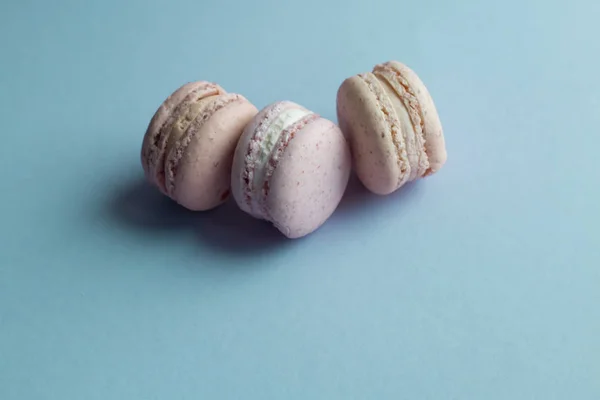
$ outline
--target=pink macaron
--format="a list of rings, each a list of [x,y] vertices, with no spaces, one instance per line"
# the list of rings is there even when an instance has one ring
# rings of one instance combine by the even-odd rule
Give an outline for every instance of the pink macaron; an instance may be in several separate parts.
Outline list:
[[[414,71],[400,62],[390,61],[375,66],[371,72],[358,74],[347,79],[340,86],[337,96],[337,111],[340,127],[349,140],[353,156],[354,167],[360,180],[372,192],[383,195],[394,192],[406,183],[434,174],[442,168],[447,158],[444,135],[438,113],[428,89]]]
[[[331,216],[339,204],[347,186],[351,169],[351,158],[348,144],[338,126],[301,106],[288,100],[272,104],[261,110],[245,128],[235,150],[232,169],[231,186],[234,199],[243,211],[257,218],[269,221],[289,238],[298,238],[314,232]]]
[[[149,123],[142,145],[141,160],[147,179],[163,193],[190,210],[199,211],[211,209],[221,204],[229,197],[230,189],[231,165],[236,144],[244,128],[258,112],[255,106],[239,94],[228,93],[218,84],[202,81],[185,84],[172,93],[160,106]]]

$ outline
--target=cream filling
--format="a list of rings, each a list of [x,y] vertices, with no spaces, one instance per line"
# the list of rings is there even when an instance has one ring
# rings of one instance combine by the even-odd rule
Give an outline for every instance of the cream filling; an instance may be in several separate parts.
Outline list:
[[[416,96],[406,80],[402,76],[399,71],[390,66],[375,66],[374,73],[384,79],[393,88],[403,105],[402,109],[405,110],[411,122],[413,129],[411,130],[415,145],[415,152],[417,156],[417,164],[415,169],[418,169],[416,176],[411,177],[411,180],[424,175],[429,166],[428,156],[426,150],[426,145],[425,141],[422,111],[418,100]]]
[[[168,140],[166,148],[167,150],[173,146],[183,135],[195,119],[199,116],[207,102],[212,100],[210,96],[190,104],[185,111],[181,113],[180,117],[172,124],[171,129],[168,135]]]
[[[171,149],[184,134],[191,124],[201,113],[207,102],[212,100],[212,98],[220,92],[212,88],[204,88],[202,87],[195,90],[190,94],[179,104],[175,108],[155,139],[155,146],[157,154],[154,164],[154,174],[155,180],[162,191],[165,184],[164,179],[165,170],[164,165],[166,157]]]
[[[178,165],[187,147],[206,121],[219,110],[234,102],[239,100],[242,96],[235,94],[225,94],[216,99],[212,96],[200,100],[190,107],[190,112],[185,114],[188,115],[180,120],[187,126],[181,130],[183,133],[173,144],[173,148],[169,151],[169,155],[165,162],[165,173],[169,181],[167,189],[171,195],[175,189],[175,185],[174,181]],[[185,122],[189,119],[189,123]],[[175,129],[181,129],[180,127]]]
[[[403,107],[395,109],[401,127],[401,131],[404,136],[407,154],[411,168],[409,178],[410,181],[414,180],[417,176],[419,171],[417,167],[418,163],[419,155],[417,151],[417,146],[415,142],[416,136],[408,111]]]
[[[400,98],[394,91],[386,79],[382,79],[381,77],[376,75],[380,80],[385,89],[385,91],[390,99],[393,108],[396,114],[397,120],[396,120],[400,127],[400,131],[403,137],[409,164],[410,164],[410,171],[408,179],[410,182],[420,176],[424,171],[419,169],[419,160],[420,156],[419,149],[419,145],[413,123],[408,111]]]
[[[411,164],[408,157],[406,140],[403,131],[403,127],[397,115],[396,110],[381,81],[372,73],[359,74],[375,97],[381,110],[383,116],[389,127],[392,141],[397,155],[397,164],[399,168],[399,173],[396,186],[400,187],[408,180],[411,174]]]
[[[252,183],[255,191],[261,189],[266,173],[269,161],[279,139],[284,131],[304,117],[312,113],[304,109],[292,108],[284,110],[275,117],[268,128],[265,132],[259,145],[259,150],[256,155],[255,166]]]

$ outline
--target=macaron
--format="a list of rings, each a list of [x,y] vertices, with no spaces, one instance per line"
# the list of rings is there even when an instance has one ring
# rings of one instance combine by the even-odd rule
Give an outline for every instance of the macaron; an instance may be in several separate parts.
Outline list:
[[[150,121],[144,137],[141,152],[141,161],[147,180],[153,184],[163,193],[190,210],[201,211],[212,209],[226,201],[230,195],[230,183],[232,159],[236,144],[244,128],[258,112],[257,108],[240,94],[227,93],[219,84],[203,81],[185,83],[169,96],[160,106]]]
[[[394,192],[406,183],[431,175],[439,171],[446,161],[447,155],[441,121],[429,91],[415,72],[405,65],[395,60],[375,65],[372,72],[362,73],[348,78],[340,86],[337,95],[337,114],[340,127],[350,143],[355,171],[361,182],[371,191],[377,194],[384,195]]]
[[[339,204],[347,186],[351,169],[351,158],[348,144],[338,125],[291,101],[280,101],[267,106],[257,114],[244,130],[235,150],[232,169],[231,184],[234,200],[243,211],[259,219],[269,221],[287,237],[292,239],[302,237],[315,231],[331,216]]]

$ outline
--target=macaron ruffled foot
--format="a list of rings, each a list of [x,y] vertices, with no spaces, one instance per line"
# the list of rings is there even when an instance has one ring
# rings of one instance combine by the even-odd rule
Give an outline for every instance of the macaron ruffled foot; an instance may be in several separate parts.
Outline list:
[[[285,101],[272,104],[258,113],[245,129],[237,145],[233,162],[231,181],[233,197],[243,211],[257,218],[269,221],[289,238],[299,238],[315,231],[330,217],[339,204],[347,186],[351,169],[351,159],[349,147],[338,126],[301,106],[292,102]]]
[[[436,173],[446,161],[447,157],[442,126],[436,108],[428,90],[415,72],[400,62],[391,61],[374,66],[373,71],[352,76],[342,83],[337,93],[337,111],[340,127],[350,143],[354,167],[358,177],[369,190],[377,194],[384,195],[392,193],[408,182]]]
[[[169,96],[158,109],[151,120],[144,137],[141,153],[141,161],[147,179],[163,193],[190,210],[199,211],[211,209],[225,202],[229,196],[232,159],[236,144],[245,126],[258,112],[255,106],[241,95],[228,93],[219,85],[204,81],[186,83]]]

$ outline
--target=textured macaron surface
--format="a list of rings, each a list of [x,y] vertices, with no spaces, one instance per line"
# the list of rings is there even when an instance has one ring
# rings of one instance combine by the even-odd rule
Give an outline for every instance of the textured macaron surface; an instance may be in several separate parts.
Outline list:
[[[264,209],[268,212],[267,216],[282,233],[291,238],[301,237],[315,231],[333,214],[340,202],[346,189],[351,169],[351,163],[349,147],[338,126],[323,118],[318,118],[300,129],[279,156],[268,182],[268,191],[264,199]]]
[[[243,188],[246,205],[252,214],[265,218],[266,214],[264,200],[268,193],[269,187],[269,180],[272,175],[280,156],[296,133],[309,122],[319,117],[304,108],[288,102],[279,102],[269,107],[258,124],[249,127],[248,134],[250,138],[246,154],[244,158]]]
[[[274,117],[272,122],[267,126],[266,124],[263,132],[259,131],[255,132],[253,152],[250,157],[253,157],[255,166],[252,183],[249,182],[250,190],[253,188],[260,188],[264,183],[266,177],[269,170],[269,161],[283,133],[289,128],[306,117],[310,117],[312,113],[306,110],[299,108],[286,108]],[[262,141],[257,137],[262,135]]]
[[[202,81],[185,84],[178,89],[164,101],[155,114],[150,123],[145,136],[142,149],[142,162],[148,177],[163,193],[167,192],[165,180],[165,156],[169,149],[169,145],[173,145],[186,130],[201,110],[212,98],[225,92],[218,84]]]
[[[219,96],[211,97],[207,99],[200,99],[191,105],[187,113],[181,115],[179,119],[175,122],[171,131],[173,136],[164,167],[167,181],[166,187],[168,194],[173,195],[175,188],[175,177],[179,164],[187,148],[196,137],[206,123],[216,112],[237,101],[243,100],[240,95],[227,93]]]
[[[400,99],[409,116],[414,129],[418,148],[420,152],[419,163],[419,168],[428,168],[417,177],[429,175],[438,171],[445,162],[447,157],[442,126],[438,113],[432,98],[426,86],[414,71],[407,66],[397,61],[390,61],[376,65],[373,69],[373,73],[392,88],[396,99]]]
[[[388,194],[396,190],[407,182],[418,179],[436,172],[446,160],[445,145],[440,121],[431,97],[424,85],[412,70],[398,62],[386,62],[375,66],[372,72],[358,74],[345,80],[338,91],[337,102],[337,112],[341,128],[351,143],[355,167],[359,178],[371,191],[381,194]]]
[[[202,81],[185,84],[175,91],[158,109],[148,127],[142,148],[142,162],[147,178],[165,194],[187,208],[194,210],[206,210],[214,207],[226,200],[229,194],[231,162],[235,145],[245,126],[258,111],[252,104],[239,94],[228,93],[217,84]]]
[[[195,125],[190,128],[188,140],[181,140],[181,145],[172,149],[167,161],[168,168],[169,194],[181,204],[195,205],[199,209],[206,209],[222,203],[229,197],[232,160],[236,145],[244,128],[258,110],[249,102],[239,95],[239,99],[216,109],[204,122],[200,117],[196,119]]]
[[[347,184],[350,168],[350,154],[346,140],[337,126],[303,107],[291,102],[277,102],[263,109],[246,128],[237,146],[232,172],[232,188],[235,199],[241,209],[258,218],[270,221],[288,237],[300,237],[314,231],[328,218],[338,205]]]

